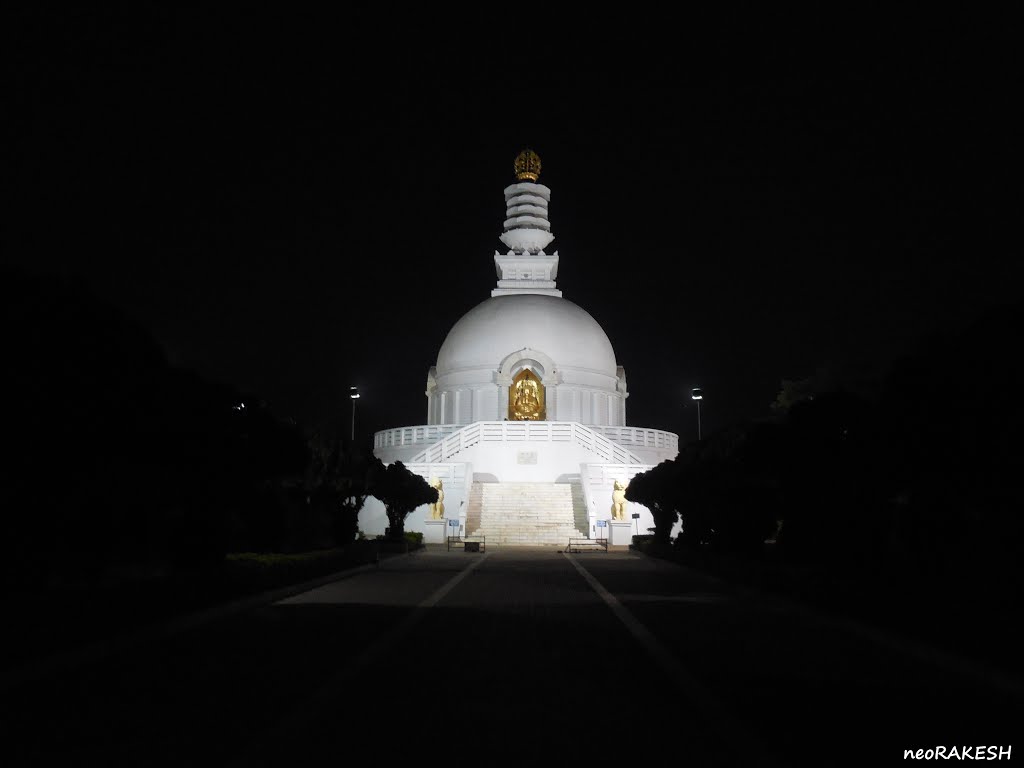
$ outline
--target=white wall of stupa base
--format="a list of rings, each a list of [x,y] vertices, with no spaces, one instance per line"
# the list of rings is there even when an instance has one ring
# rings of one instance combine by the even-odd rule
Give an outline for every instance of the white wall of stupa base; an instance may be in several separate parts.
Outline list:
[[[408,469],[428,482],[435,478],[441,481],[444,494],[444,520],[458,519],[464,529],[467,509],[469,489],[473,479],[472,465],[464,462],[448,462],[446,463],[414,463],[406,465]],[[384,505],[377,497],[369,496],[358,514],[358,529],[369,538],[378,535],[383,535],[389,524]],[[405,521],[405,531],[425,533],[425,521],[432,519],[430,505],[422,505],[408,515]]]
[[[612,494],[615,480],[620,480],[625,486],[638,474],[652,469],[654,465],[596,464],[584,464],[581,469],[581,480],[592,526],[591,537],[595,537],[596,520],[610,520],[612,516]],[[653,532],[654,524],[653,514],[647,507],[633,502],[627,502],[625,513],[628,520],[633,513],[639,513],[641,517],[634,521],[634,534],[645,535]],[[682,528],[678,519],[671,530],[671,537],[675,537]]]
[[[406,466],[429,482],[433,478],[441,479],[444,491],[444,519],[459,521],[454,530],[465,533],[469,491],[473,482],[521,482],[580,483],[589,517],[589,530],[585,532],[592,538],[605,537],[607,529],[603,532],[598,529],[596,521],[612,519],[612,492],[616,479],[627,485],[637,474],[653,468],[653,464],[593,463],[588,455],[559,446],[525,443],[476,455],[475,462],[413,463]],[[358,518],[359,530],[368,537],[383,535],[389,524],[383,503],[371,496],[367,498]],[[633,533],[642,535],[650,533],[654,525],[653,515],[647,507],[628,501],[626,514],[633,524]],[[405,522],[405,531],[426,533],[426,521],[431,519],[430,505],[422,505],[408,515]],[[678,521],[672,529],[672,537],[680,531]],[[629,517],[634,513],[641,515],[636,521]],[[541,455],[548,457],[544,464],[539,463]]]

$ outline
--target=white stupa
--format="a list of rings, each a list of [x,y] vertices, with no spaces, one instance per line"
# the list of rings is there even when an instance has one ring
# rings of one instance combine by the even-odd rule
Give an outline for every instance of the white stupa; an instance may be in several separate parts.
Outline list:
[[[566,545],[569,538],[605,538],[610,523],[613,485],[678,454],[677,434],[626,425],[627,377],[604,330],[587,311],[563,297],[556,284],[559,255],[544,252],[554,239],[548,217],[551,189],[539,183],[540,157],[526,149],[514,161],[517,182],[504,189],[507,212],[500,240],[508,250],[494,255],[498,281],[490,297],[470,309],[448,332],[426,381],[427,412],[425,425],[401,427],[375,433],[374,453],[386,463],[400,461],[428,480],[442,481],[444,511],[424,506],[407,517],[406,530],[424,532],[428,541],[443,541],[446,535],[485,536],[487,545]],[[382,533],[388,522],[381,504],[371,496],[360,514],[359,527],[368,535]],[[632,532],[646,533],[653,522],[648,510],[630,503],[628,522]]]

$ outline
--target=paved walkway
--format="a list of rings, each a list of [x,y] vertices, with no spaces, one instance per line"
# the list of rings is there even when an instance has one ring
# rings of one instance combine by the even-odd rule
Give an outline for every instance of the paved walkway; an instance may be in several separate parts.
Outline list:
[[[3,722],[18,765],[308,765],[355,760],[354,746],[369,750],[375,764],[436,755],[444,759],[543,765],[590,759],[696,766],[826,766],[903,764],[902,749],[943,745],[1013,744],[1022,710],[1018,689],[885,635],[735,590],[683,568],[634,553],[563,554],[552,548],[491,548],[481,554],[430,547],[276,602],[190,624],[104,659],[61,670],[10,690]]]

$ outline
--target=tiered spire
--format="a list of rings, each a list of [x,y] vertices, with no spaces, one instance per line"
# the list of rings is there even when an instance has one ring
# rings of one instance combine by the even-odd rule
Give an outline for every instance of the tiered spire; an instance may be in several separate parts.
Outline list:
[[[510,250],[503,256],[496,251],[494,256],[498,280],[497,288],[492,291],[492,296],[529,293],[561,296],[561,292],[555,288],[559,253],[548,255],[542,250],[554,240],[548,219],[549,188],[537,183],[542,165],[539,157],[532,149],[524,149],[515,159],[514,166],[517,182],[504,189],[507,210],[503,233],[499,239]]]

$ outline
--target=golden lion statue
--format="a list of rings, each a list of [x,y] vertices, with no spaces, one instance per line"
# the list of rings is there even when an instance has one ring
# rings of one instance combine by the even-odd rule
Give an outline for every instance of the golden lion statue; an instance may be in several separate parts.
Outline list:
[[[437,490],[437,501],[430,505],[431,519],[436,520],[440,520],[444,518],[444,506],[443,501],[444,497],[443,484],[439,478],[431,478],[429,485]]]
[[[626,487],[621,480],[615,479],[612,495],[611,515],[613,520],[626,520],[626,508],[627,504],[625,495]]]

